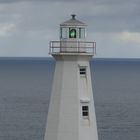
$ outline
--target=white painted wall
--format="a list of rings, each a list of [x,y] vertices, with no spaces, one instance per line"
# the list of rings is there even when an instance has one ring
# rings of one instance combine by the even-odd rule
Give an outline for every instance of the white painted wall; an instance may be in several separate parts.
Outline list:
[[[96,122],[95,112],[94,105],[92,88],[90,71],[89,60],[92,56],[92,55],[85,54],[87,55],[77,54],[73,55],[55,54],[54,56],[56,60],[56,65],[53,83],[52,90],[51,98],[49,108],[45,138],[44,140],[98,140]],[[82,105],[84,101],[86,103],[84,104],[89,104],[89,119],[83,119],[82,114]],[[79,71],[79,66],[86,66],[87,69],[87,73],[86,77],[81,77]]]

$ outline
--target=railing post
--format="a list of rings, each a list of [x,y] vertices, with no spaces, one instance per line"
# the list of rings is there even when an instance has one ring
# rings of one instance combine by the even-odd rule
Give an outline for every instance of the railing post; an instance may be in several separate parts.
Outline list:
[[[93,42],[93,54],[95,54],[95,42]]]
[[[49,43],[49,54],[51,54],[51,40]]]
[[[80,52],[80,42],[78,40],[78,52]]]
[[[51,50],[53,54],[53,42],[52,40],[51,45],[52,50]]]
[[[59,52],[61,52],[62,48],[61,49],[62,45],[62,41],[60,41],[60,47]]]
[[[95,54],[95,42],[93,42],[93,54]]]
[[[96,41],[95,43],[95,55],[96,53]]]

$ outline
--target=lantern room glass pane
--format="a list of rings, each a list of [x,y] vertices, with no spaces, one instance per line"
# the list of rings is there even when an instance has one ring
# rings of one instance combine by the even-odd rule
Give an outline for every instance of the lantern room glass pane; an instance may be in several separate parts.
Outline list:
[[[67,38],[67,34],[68,28],[63,28],[59,29],[62,31],[60,31],[61,33],[60,37],[64,39],[66,39]]]
[[[85,38],[85,28],[79,28],[79,38]]]
[[[69,38],[76,38],[76,29],[72,28],[69,28]]]

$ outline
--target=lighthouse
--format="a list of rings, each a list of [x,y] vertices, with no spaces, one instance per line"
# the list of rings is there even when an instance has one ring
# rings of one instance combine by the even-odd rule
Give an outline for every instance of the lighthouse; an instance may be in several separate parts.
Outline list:
[[[86,41],[86,29],[87,25],[84,23],[76,19],[76,15],[72,15],[71,19],[64,22],[60,24],[60,41],[50,41],[50,53],[54,58],[56,60],[55,69],[53,80],[52,90],[51,94],[49,107],[47,121],[46,130],[44,140],[98,140],[98,139],[95,110],[94,103],[92,87],[90,68],[89,62],[95,54],[96,50],[96,42],[90,42]]]

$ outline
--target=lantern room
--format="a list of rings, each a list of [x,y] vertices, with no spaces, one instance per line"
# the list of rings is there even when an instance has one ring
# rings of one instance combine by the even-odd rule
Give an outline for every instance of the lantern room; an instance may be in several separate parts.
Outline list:
[[[66,56],[66,54],[87,53],[91,53],[92,55],[95,54],[96,48],[96,43],[94,42],[87,42],[86,39],[86,29],[87,25],[84,23],[76,19],[76,15],[73,14],[71,18],[71,19],[68,20],[60,24],[60,41],[51,41],[50,44],[50,53],[53,54],[60,54],[61,52],[61,55],[65,53]]]
[[[76,19],[76,15],[73,14],[71,19],[62,23],[61,25],[60,23],[60,40],[63,41],[73,41],[71,40],[76,41],[81,41],[81,40],[85,41],[86,35],[86,24]]]

